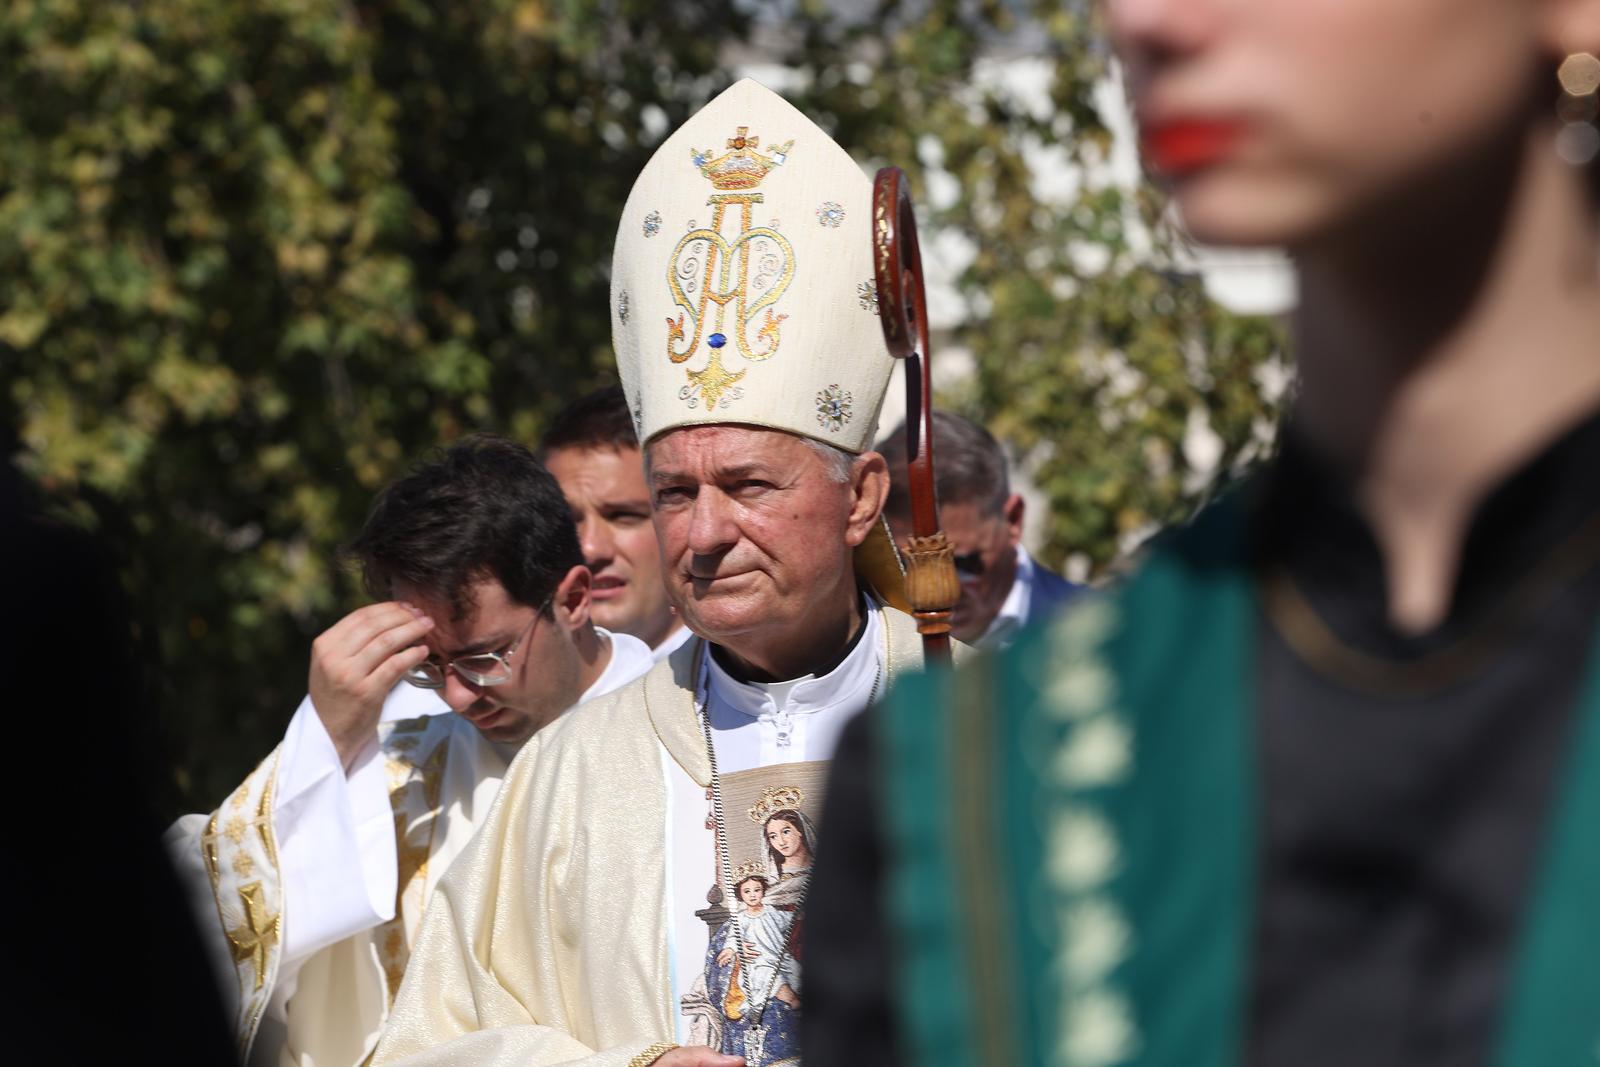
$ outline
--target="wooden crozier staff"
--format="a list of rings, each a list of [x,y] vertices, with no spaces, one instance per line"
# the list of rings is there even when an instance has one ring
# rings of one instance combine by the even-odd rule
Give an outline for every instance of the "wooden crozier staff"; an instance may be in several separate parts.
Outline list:
[[[929,333],[919,244],[906,176],[898,166],[879,169],[874,179],[873,226],[875,281],[884,338],[891,356],[904,360],[907,403],[905,425],[913,535],[905,549],[905,589],[923,640],[925,664],[947,666],[951,663],[950,619],[960,591],[952,549],[940,526],[934,470]]]

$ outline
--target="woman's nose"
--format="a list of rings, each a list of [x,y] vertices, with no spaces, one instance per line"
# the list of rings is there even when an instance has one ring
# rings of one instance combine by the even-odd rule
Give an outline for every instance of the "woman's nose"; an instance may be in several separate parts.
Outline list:
[[[1209,41],[1219,23],[1222,0],[1104,0],[1109,30],[1114,47],[1131,75],[1137,79],[1165,58],[1193,53]]]

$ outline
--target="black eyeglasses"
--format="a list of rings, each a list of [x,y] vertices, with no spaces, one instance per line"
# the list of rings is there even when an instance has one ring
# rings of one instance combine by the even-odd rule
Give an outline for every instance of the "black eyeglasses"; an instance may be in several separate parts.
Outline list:
[[[457,658],[442,666],[430,658],[410,669],[404,676],[405,681],[416,687],[433,690],[443,689],[446,682],[446,670],[452,670],[472,684],[480,686],[495,686],[509,681],[514,673],[511,658],[530,636],[553,599],[553,593],[536,611],[528,630],[502,652],[479,653]]]
[[[975,550],[969,552],[958,554],[953,557],[954,566],[959,574],[977,578],[984,573],[986,566],[980,551]]]

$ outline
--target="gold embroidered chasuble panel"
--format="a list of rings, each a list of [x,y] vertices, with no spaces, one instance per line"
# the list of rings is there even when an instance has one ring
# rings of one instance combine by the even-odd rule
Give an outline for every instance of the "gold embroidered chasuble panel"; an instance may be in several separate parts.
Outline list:
[[[281,875],[272,813],[272,799],[279,757],[274,750],[209,818],[199,839],[199,851],[210,886],[211,897],[233,981],[223,983],[241,1057],[247,1056],[274,985],[280,955],[283,918]]]
[[[208,940],[225,947],[234,981],[226,983],[241,1060],[272,1063],[281,1058],[354,1067],[369,1058],[398,990],[431,889],[487,813],[507,759],[457,715],[441,714],[380,724],[378,758],[382,760],[395,831],[397,874],[394,918],[314,953],[298,971],[296,992],[288,1004],[286,1025],[263,1026],[278,983],[285,925],[294,921],[296,901],[287,900],[271,811],[281,754],[275,750],[207,821],[196,845],[208,878],[215,919],[201,924]]]

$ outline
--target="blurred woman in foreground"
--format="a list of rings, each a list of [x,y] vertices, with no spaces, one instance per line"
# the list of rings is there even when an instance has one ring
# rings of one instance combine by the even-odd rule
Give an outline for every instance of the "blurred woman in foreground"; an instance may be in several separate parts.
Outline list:
[[[1599,0],[1106,0],[1106,16],[1137,112],[1144,155],[1196,237],[1211,244],[1287,246],[1302,280],[1294,333],[1301,391],[1279,455],[1266,472],[1157,545],[1133,581],[955,680],[902,686],[876,719],[855,724],[834,766],[831,828],[812,882],[806,1059],[846,1063],[852,1052],[922,1064],[1572,1066],[1600,1056],[1600,253]],[[876,936],[864,900],[883,899],[888,936]]]

